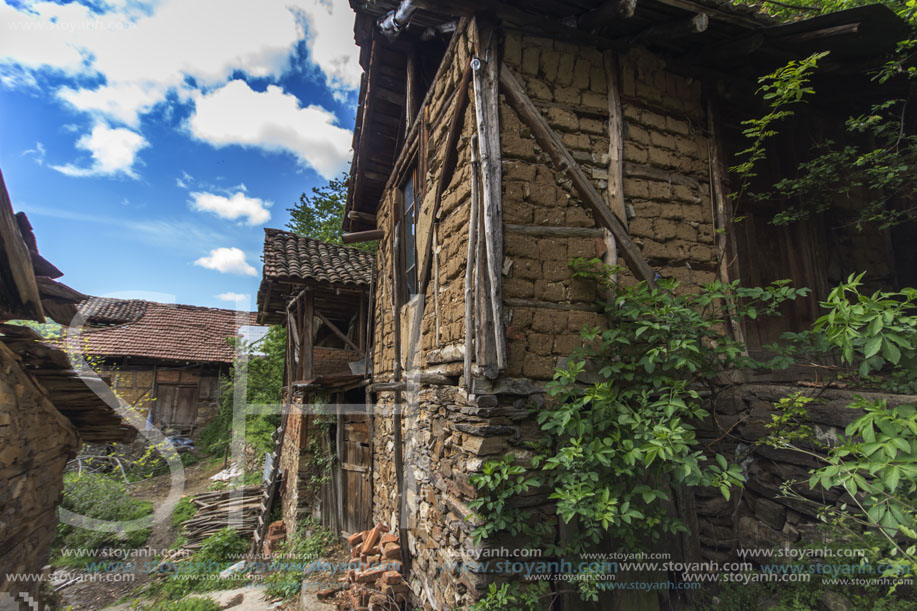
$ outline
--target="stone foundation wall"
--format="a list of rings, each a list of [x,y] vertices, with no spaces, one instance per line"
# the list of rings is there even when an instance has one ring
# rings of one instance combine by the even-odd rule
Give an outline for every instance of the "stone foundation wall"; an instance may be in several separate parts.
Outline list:
[[[843,438],[845,427],[862,414],[848,407],[857,395],[867,400],[886,399],[889,407],[917,401],[917,397],[831,389],[816,389],[780,384],[745,384],[721,393],[716,400],[715,417],[702,424],[697,436],[701,445],[713,444],[712,449],[733,460],[741,460],[747,480],[744,490],[727,501],[715,490],[696,489],[696,502],[699,525],[697,536],[703,558],[719,561],[736,559],[736,548],[779,548],[821,541],[817,505],[800,500],[780,497],[780,485],[787,480],[809,481],[809,469],[825,466],[809,454],[754,445],[769,432],[765,428],[774,413],[773,404],[782,398],[801,391],[817,400],[808,405],[808,422],[820,443],[829,444]],[[803,497],[814,501],[841,504],[845,495],[841,488],[812,490],[804,483],[793,488]]]
[[[63,470],[68,460],[75,456],[80,446],[80,438],[74,427],[49,401],[33,380],[21,367],[15,355],[0,342],[0,592],[27,592],[34,596],[38,586],[34,581],[23,582],[6,577],[14,573],[39,573],[49,559],[51,543],[55,535],[57,520],[56,508],[60,501],[63,487]]]

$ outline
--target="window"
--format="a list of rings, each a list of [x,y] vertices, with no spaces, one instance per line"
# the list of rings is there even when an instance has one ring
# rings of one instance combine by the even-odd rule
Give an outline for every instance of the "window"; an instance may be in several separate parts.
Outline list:
[[[416,241],[416,226],[418,206],[413,171],[402,189],[402,208],[399,223],[402,247],[401,256],[402,257],[406,291],[409,298],[417,293],[417,264]]]

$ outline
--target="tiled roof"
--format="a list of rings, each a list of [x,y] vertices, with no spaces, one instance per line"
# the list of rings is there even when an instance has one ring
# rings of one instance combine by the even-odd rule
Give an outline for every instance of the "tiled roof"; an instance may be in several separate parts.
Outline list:
[[[95,297],[91,297],[80,304],[79,311],[85,318],[87,324],[98,325],[121,324],[136,321],[144,315],[147,305],[147,301]]]
[[[240,325],[256,325],[255,313],[185,305],[164,304],[137,300],[122,300],[120,304],[104,303],[99,311],[108,315],[135,316],[131,322],[100,328],[84,327],[80,342],[87,354],[109,357],[141,357],[177,361],[230,363],[234,355],[233,349],[227,342],[227,338],[237,335]],[[100,303],[100,298],[93,298],[82,303],[91,313]]]
[[[355,285],[370,285],[374,258],[372,254],[355,248],[330,244],[277,229],[265,229],[264,259],[263,272],[265,280],[282,279],[304,280],[311,279],[324,282]]]
[[[41,337],[28,327],[9,325],[0,325],[3,343],[17,354],[25,371],[37,379],[47,393],[50,400],[63,415],[70,419],[84,442],[107,442],[116,441],[128,443],[137,436],[137,429],[127,423],[115,409],[119,401],[110,388],[91,370],[76,370],[59,342],[52,342]]]

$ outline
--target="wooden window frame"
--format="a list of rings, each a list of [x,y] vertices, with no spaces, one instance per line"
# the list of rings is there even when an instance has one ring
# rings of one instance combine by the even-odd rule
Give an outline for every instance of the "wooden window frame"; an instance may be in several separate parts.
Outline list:
[[[406,174],[406,178],[398,187],[396,231],[399,237],[398,266],[396,272],[400,276],[401,298],[401,303],[407,303],[418,291],[418,281],[417,223],[419,216],[419,208],[421,201],[421,196],[418,192],[417,169],[416,163]],[[410,232],[407,231],[409,213],[410,215]],[[412,197],[409,204],[408,200],[408,192]]]

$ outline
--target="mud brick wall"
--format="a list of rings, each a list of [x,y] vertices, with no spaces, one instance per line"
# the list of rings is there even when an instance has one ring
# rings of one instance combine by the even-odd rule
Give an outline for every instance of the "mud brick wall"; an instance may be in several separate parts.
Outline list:
[[[344,373],[351,374],[349,363],[358,361],[362,359],[362,355],[356,351],[321,347],[315,347],[313,350],[314,374],[319,375]]]
[[[417,364],[426,363],[426,353],[433,349],[464,345],[464,278],[470,198],[470,138],[476,131],[473,102],[470,102],[463,117],[454,170],[444,188],[436,221],[436,243],[439,251],[434,254],[435,280],[432,273],[425,295],[425,308]],[[464,70],[471,58],[471,41],[467,34],[460,41],[449,65],[440,79],[432,85],[433,92],[427,106],[419,110],[425,117],[417,161],[418,179],[415,184],[420,204],[417,231],[418,274],[423,265],[427,249],[426,238],[431,223],[437,183],[443,170],[446,147],[458,87]],[[393,286],[391,253],[394,225],[392,216],[398,212],[400,184],[383,195],[377,215],[377,226],[384,231],[377,254],[377,276],[380,280],[375,301],[374,350],[373,354],[374,376],[381,381],[390,379],[394,364],[394,330],[392,304]],[[406,304],[401,315],[402,341],[402,359],[406,356],[409,319]],[[436,345],[436,295],[439,301],[439,346]],[[470,83],[466,95],[474,97]]]
[[[809,469],[824,466],[810,455],[754,444],[768,433],[766,426],[775,412],[772,404],[782,398],[801,391],[818,399],[808,405],[809,423],[820,443],[829,445],[843,438],[845,427],[862,413],[848,408],[857,394],[867,400],[884,399],[889,406],[917,402],[917,397],[832,389],[812,389],[780,384],[744,384],[717,395],[715,417],[701,424],[697,435],[702,446],[714,443],[713,450],[733,460],[741,460],[747,481],[744,489],[727,500],[716,490],[695,489],[698,524],[697,538],[704,559],[720,561],[736,560],[736,548],[753,548],[768,549],[820,543],[824,534],[816,530],[819,524],[817,506],[798,499],[781,498],[780,485],[787,480],[809,481]],[[845,495],[841,488],[812,490],[804,484],[793,487],[803,497],[814,501],[841,504]]]
[[[706,118],[699,82],[667,72],[662,62],[639,48],[618,57],[598,49],[507,31],[504,43],[504,62],[522,79],[527,93],[598,190],[607,197],[610,168],[607,72],[617,70],[624,122],[624,198],[634,217],[629,219],[629,232],[653,268],[663,277],[674,277],[687,286],[714,280],[715,254],[709,179],[708,139],[705,133]],[[542,307],[512,307],[508,331],[510,359],[507,375],[550,380],[558,357],[566,356],[579,342],[578,332],[586,325],[601,326],[604,319],[591,307],[596,297],[595,285],[572,277],[568,264],[570,258],[602,256],[607,251],[602,238],[540,238],[505,233],[504,298],[540,302]],[[542,226],[597,227],[594,217],[582,207],[567,175],[557,171],[510,106],[501,106],[501,135],[504,169],[504,223]]]
[[[80,448],[80,438],[74,427],[50,402],[33,380],[21,367],[15,355],[4,345],[0,343],[0,592],[27,592],[34,596],[39,582],[15,580],[7,576],[16,573],[39,573],[48,560],[57,522],[56,508],[61,499],[64,467]]]

